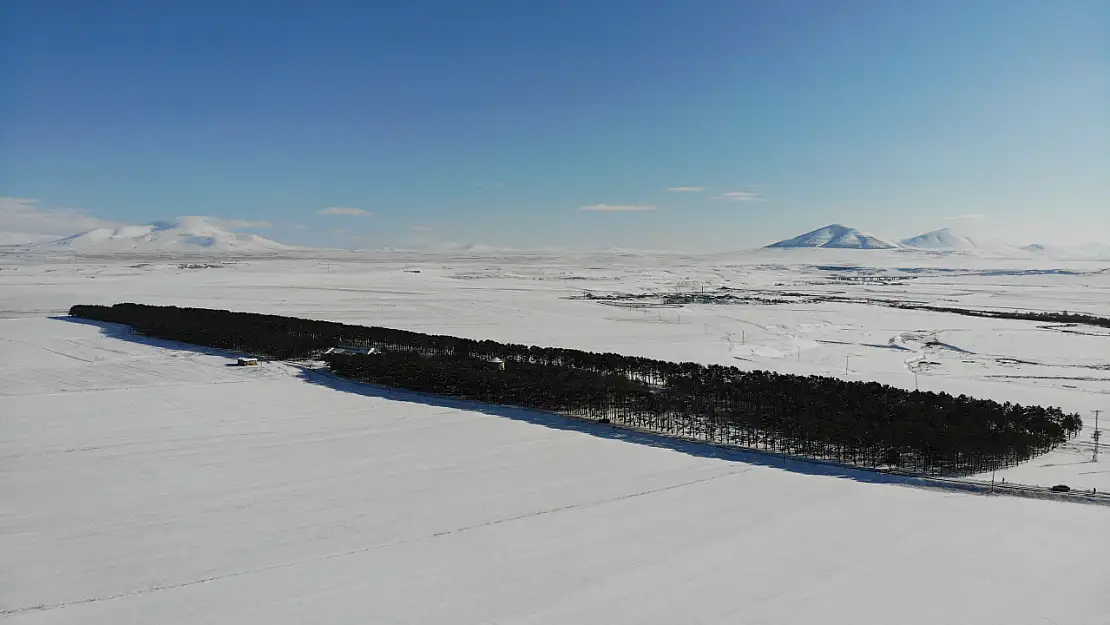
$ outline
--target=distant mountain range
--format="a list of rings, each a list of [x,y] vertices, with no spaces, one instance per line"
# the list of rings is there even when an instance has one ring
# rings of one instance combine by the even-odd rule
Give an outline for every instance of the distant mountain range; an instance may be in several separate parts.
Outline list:
[[[770,248],[828,248],[851,249],[905,249],[940,252],[973,252],[982,250],[1003,251],[1008,248],[999,245],[987,246],[978,241],[947,228],[939,229],[895,242],[888,241],[841,224],[834,224],[785,240],[766,246]],[[1031,245],[1023,248],[1010,248],[1025,251],[1043,251],[1043,246]]]
[[[28,249],[39,251],[65,251],[85,255],[171,255],[240,254],[247,255],[273,253],[291,248],[275,241],[253,234],[235,232],[220,225],[219,220],[202,217],[181,217],[176,219],[146,225],[96,229],[55,240],[33,242],[27,245]]]
[[[32,234],[0,232],[0,247],[26,252],[63,253],[91,256],[259,256],[279,254],[284,252],[311,253],[310,249],[287,245],[253,234],[235,231],[236,223],[209,217],[180,217],[172,220],[143,225],[96,229],[61,238]],[[833,224],[772,244],[768,248],[787,248],[881,250],[914,250],[932,253],[994,253],[1047,256],[1104,257],[1110,254],[1110,247],[1103,244],[1062,247],[1038,244],[1008,245],[975,239],[945,228],[893,242],[841,224]],[[444,244],[433,251],[457,253],[482,254],[533,251],[560,251],[551,249],[533,250],[498,248],[481,245]],[[636,254],[642,251],[611,248],[606,253]]]

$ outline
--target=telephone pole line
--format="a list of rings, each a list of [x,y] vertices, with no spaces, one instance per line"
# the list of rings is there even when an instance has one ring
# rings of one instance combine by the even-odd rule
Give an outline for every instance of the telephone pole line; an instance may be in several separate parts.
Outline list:
[[[1098,462],[1099,442],[1101,436],[1101,432],[1099,429],[1099,420],[1100,410],[1094,410],[1095,416],[1095,427],[1092,436],[1094,443],[1093,447],[1094,447],[1092,459],[1092,462]]]

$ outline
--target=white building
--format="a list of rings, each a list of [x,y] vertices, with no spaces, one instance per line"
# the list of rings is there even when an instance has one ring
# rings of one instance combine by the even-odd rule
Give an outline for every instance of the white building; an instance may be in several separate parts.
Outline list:
[[[325,351],[325,354],[337,354],[360,355],[368,355],[380,353],[376,348],[370,347],[347,347],[338,346],[330,348]]]

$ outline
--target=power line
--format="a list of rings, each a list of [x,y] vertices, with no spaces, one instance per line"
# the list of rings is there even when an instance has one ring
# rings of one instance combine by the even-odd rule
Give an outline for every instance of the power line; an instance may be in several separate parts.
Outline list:
[[[1091,462],[1099,462],[1099,440],[1102,436],[1102,431],[1099,430],[1099,413],[1103,411],[1094,411],[1094,432],[1091,436],[1094,441],[1094,452],[1091,456]]]

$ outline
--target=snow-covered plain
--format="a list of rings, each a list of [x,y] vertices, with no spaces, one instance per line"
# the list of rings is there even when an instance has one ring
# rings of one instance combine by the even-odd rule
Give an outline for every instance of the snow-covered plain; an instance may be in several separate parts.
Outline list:
[[[832,470],[615,431],[553,416],[355,387],[272,362],[255,369],[228,367],[231,358],[54,317],[74,303],[146,302],[267,312],[519,342],[865,379],[1025,403],[1053,404],[1084,415],[1110,407],[1110,332],[828,301],[638,309],[569,298],[582,292],[708,291],[723,286],[767,292],[913,301],[949,306],[1077,311],[1110,316],[1110,262],[988,258],[884,251],[765,250],[718,256],[335,254],[327,258],[195,262],[97,260],[14,254],[0,257],[0,617],[15,623],[614,623],[1108,623],[1105,590],[1110,578],[1108,507],[908,488],[851,470]],[[1011,481],[1110,490],[1110,457],[1091,464],[1088,428],[1078,442],[997,475]],[[860,274],[910,277],[897,283],[871,284],[833,279]]]

